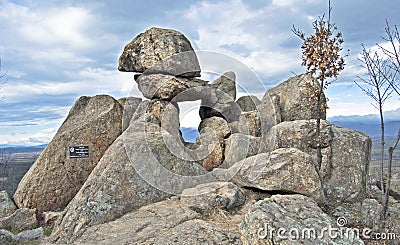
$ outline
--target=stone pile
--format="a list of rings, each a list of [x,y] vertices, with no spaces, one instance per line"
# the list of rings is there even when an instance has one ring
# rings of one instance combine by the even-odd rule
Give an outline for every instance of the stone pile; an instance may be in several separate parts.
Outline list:
[[[153,27],[139,35],[126,45],[120,57],[118,69],[125,72],[135,72],[134,78],[145,99],[130,97],[115,100],[109,96],[83,97],[78,100],[52,141],[22,180],[14,197],[18,208],[36,208],[37,216],[51,220],[49,215],[61,210],[48,243],[137,243],[150,244],[155,242],[172,243],[256,244],[290,242],[290,240],[256,236],[262,222],[269,223],[275,228],[306,227],[323,228],[328,225],[335,227],[334,217],[325,213],[321,208],[365,201],[367,197],[366,189],[371,145],[371,139],[362,133],[335,126],[326,121],[326,112],[322,112],[323,164],[319,174],[315,168],[316,157],[315,132],[316,104],[315,95],[319,89],[319,83],[308,74],[298,75],[265,92],[262,99],[248,95],[236,99],[238,81],[234,71],[227,71],[211,83],[200,78],[201,72],[197,56],[187,38],[177,31]],[[178,102],[201,100],[199,134],[195,143],[185,142],[180,131]],[[89,158],[69,159],[67,151],[69,146],[88,145],[90,150]],[[363,243],[357,238],[342,238],[334,241],[327,236],[314,241],[321,244],[340,243]]]

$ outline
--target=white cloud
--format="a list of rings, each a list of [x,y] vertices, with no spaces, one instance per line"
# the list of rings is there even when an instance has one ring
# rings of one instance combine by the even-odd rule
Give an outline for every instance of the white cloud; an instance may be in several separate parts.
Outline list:
[[[43,9],[37,10],[13,3],[3,2],[0,12],[0,18],[4,21],[13,25],[14,31],[14,35],[18,35],[20,41],[44,47],[48,47],[50,45],[57,45],[66,49],[69,48],[88,48],[92,42],[89,31],[90,27],[94,24],[95,20],[94,16],[87,10],[79,7],[66,7]]]
[[[32,84],[28,82],[8,82],[3,88],[3,92],[7,95],[6,102],[9,103],[21,101],[25,98],[27,99],[44,95],[53,95],[57,96],[70,95],[76,95],[77,97],[83,95],[110,94],[116,96],[128,96],[128,95],[140,97],[141,96],[134,81],[132,73],[126,73],[98,68],[87,68],[75,74],[76,73],[66,73],[71,76],[67,82],[57,82],[43,81]]]
[[[29,134],[18,132],[16,132],[12,134],[8,134],[0,135],[0,144],[19,145],[28,146],[32,146],[49,143],[54,136],[57,131],[57,128],[47,128],[49,129],[42,130],[35,133]]]

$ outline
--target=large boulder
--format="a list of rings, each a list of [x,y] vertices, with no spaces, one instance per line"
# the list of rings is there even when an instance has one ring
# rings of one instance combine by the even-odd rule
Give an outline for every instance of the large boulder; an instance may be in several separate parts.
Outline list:
[[[360,201],[366,197],[367,178],[368,174],[371,150],[371,141],[370,137],[363,133],[329,124],[330,123],[322,119],[321,124],[321,143],[323,159],[322,160],[322,166],[320,171],[323,185],[329,202],[333,205],[336,203]],[[315,120],[297,120],[299,121],[283,122],[273,127],[265,137],[261,152],[270,152],[276,149],[292,147],[296,148],[311,155],[316,163],[316,153],[315,130],[316,124]]]
[[[224,134],[221,132],[216,132],[211,129],[207,127],[202,129],[199,136],[196,141],[194,148],[199,150],[194,152],[198,154],[196,158],[201,158],[200,161],[202,166],[207,170],[211,170],[219,166],[223,163],[224,159]],[[203,158],[200,156],[204,156]]]
[[[279,106],[281,121],[307,120],[317,118],[317,105],[318,103],[317,96],[319,92],[319,84],[310,74],[303,74],[291,78],[283,82],[277,86],[268,90],[261,103],[268,103],[269,97],[279,100]],[[322,93],[322,108],[321,119],[326,119],[326,102],[325,95]]]
[[[82,234],[88,227],[113,220],[131,211],[151,203],[158,202],[174,194],[180,194],[184,189],[193,187],[198,184],[192,177],[203,174],[207,172],[194,161],[185,160],[181,155],[174,155],[169,148],[177,140],[167,132],[162,130],[146,132],[144,128],[148,123],[139,120],[134,123],[112,144],[75,197],[67,207],[64,213],[58,220],[52,234],[53,240],[61,243],[72,242]]]
[[[196,76],[200,76],[200,67],[195,53],[188,39],[180,32],[173,30],[152,27],[152,28],[140,34],[125,46],[124,50],[119,59],[119,63],[118,70],[123,71],[153,74],[157,73],[173,75],[174,76],[187,76],[191,77]]]
[[[305,196],[299,195],[276,195],[256,202],[248,211],[240,225],[242,244],[252,244],[256,245],[261,244],[331,244],[364,244],[361,239],[343,235],[346,234],[346,229],[338,226],[335,221],[329,216],[311,199]]]
[[[51,141],[36,161],[22,179],[14,195],[14,199],[18,207],[36,208],[39,215],[45,211],[57,211],[66,207],[66,206],[79,190],[106,150],[122,132],[122,107],[116,100],[109,96],[105,95],[97,95],[99,96],[89,97],[84,96],[79,98],[71,109],[67,117]],[[84,158],[71,158],[69,150],[73,146],[89,146],[89,156]]]
[[[13,201],[11,199],[8,195],[8,193],[4,190],[0,192],[0,218],[3,218],[12,214],[17,208]]]
[[[256,137],[260,137],[262,133],[262,126],[260,114],[257,110],[253,111],[240,113],[242,114],[239,116],[238,127],[238,132],[242,134],[245,134],[250,135]]]
[[[295,148],[283,148],[267,153],[262,153],[245,159],[237,163],[227,170],[226,176],[230,176],[231,173],[235,173],[230,181],[240,186],[255,188],[266,191],[277,191],[283,193],[296,193],[305,195],[310,197],[320,204],[325,204],[326,200],[324,195],[319,177],[317,173],[311,156]]]
[[[203,128],[208,128],[212,129],[215,133],[219,132],[222,133],[224,138],[228,137],[231,133],[231,130],[226,120],[220,117],[209,117],[211,118],[207,118],[201,121],[198,128],[198,129],[200,133]]]
[[[14,213],[9,216],[0,219],[0,229],[15,230],[25,230],[34,228],[37,224],[36,211],[35,209],[21,208],[22,209],[17,209]]]
[[[181,136],[180,130],[179,115],[179,108],[177,102],[171,102],[158,99],[152,99],[143,101],[139,104],[136,110],[131,119],[130,124],[136,124],[133,127],[140,125],[134,123],[137,121],[145,121],[146,125],[145,129],[151,131],[163,129],[179,140],[183,140]],[[135,129],[132,128],[131,131]]]
[[[225,142],[224,163],[219,167],[227,168],[231,167],[236,163],[248,157],[256,155],[259,153],[259,150],[261,138],[243,134],[236,133],[231,135]]]
[[[210,211],[220,209],[230,210],[243,204],[245,200],[244,193],[235,184],[228,182],[213,182],[209,183],[204,183],[192,188],[186,189],[182,192],[181,198],[181,202],[191,207],[201,210],[206,211]]]
[[[259,98],[253,95],[247,95],[239,98],[236,102],[243,112],[254,111],[252,110],[257,110],[258,105],[262,104]]]
[[[139,89],[146,98],[152,99],[156,99],[156,98],[169,101],[176,97],[176,99],[185,100],[183,101],[197,100],[201,98],[201,87],[207,85],[207,81],[195,78],[176,77],[174,76],[162,74],[150,74],[148,75],[143,75],[139,76],[136,80]],[[191,97],[182,92],[189,90]],[[177,98],[176,96],[180,94],[183,94]],[[200,87],[198,90],[195,88]]]
[[[391,182],[389,190],[389,195],[398,200],[400,200],[400,170],[396,169],[393,169],[392,171],[391,178]],[[384,176],[384,186],[386,189],[387,177],[387,176]],[[381,187],[381,182],[382,181],[378,180],[378,186]]]
[[[81,244],[95,243],[100,244],[129,244],[133,243],[138,244],[240,244],[240,235],[235,231],[225,229],[200,219],[201,215],[188,207],[178,202],[170,201],[164,201],[146,206],[127,214],[116,220],[111,222],[94,226],[90,228],[78,239],[76,243]]]

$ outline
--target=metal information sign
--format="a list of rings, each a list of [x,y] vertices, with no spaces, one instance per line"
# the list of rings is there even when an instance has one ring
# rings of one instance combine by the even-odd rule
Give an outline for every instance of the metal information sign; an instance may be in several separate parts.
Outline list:
[[[89,156],[89,146],[70,146],[69,149],[70,158],[88,158]]]

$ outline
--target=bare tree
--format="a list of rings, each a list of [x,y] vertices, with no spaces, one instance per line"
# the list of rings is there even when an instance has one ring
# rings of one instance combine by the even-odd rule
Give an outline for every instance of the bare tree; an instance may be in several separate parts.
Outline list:
[[[379,111],[381,131],[381,143],[380,166],[380,176],[382,196],[382,203],[386,202],[385,201],[384,176],[384,162],[385,140],[385,133],[384,108],[384,104],[394,91],[391,85],[396,77],[396,72],[393,71],[390,66],[390,61],[379,56],[378,51],[367,50],[365,46],[362,44],[363,49],[361,58],[359,59],[366,71],[366,77],[358,76],[358,77],[361,82],[354,81],[361,90],[374,101],[373,106]]]
[[[328,19],[325,20],[324,16],[320,17],[315,21],[313,23],[314,34],[307,37],[304,32],[294,27],[293,25],[292,32],[304,41],[303,45],[301,46],[302,52],[302,65],[306,66],[308,72],[318,80],[320,84],[320,88],[317,97],[318,102],[317,107],[316,143],[317,147],[317,170],[320,171],[322,162],[322,141],[320,133],[320,124],[322,107],[324,106],[322,102],[322,96],[323,92],[332,81],[326,80],[335,76],[335,79],[344,68],[345,64],[344,57],[340,55],[342,48],[343,38],[341,32],[337,32],[337,28],[334,23],[331,23],[330,19],[332,7],[331,9],[330,0],[328,2]]]
[[[387,42],[388,46],[377,44],[383,54],[379,55],[376,51],[371,55],[372,51],[367,51],[363,45],[363,56],[361,60],[367,70],[368,79],[361,79],[364,84],[357,84],[363,91],[366,94],[376,102],[375,106],[380,111],[381,133],[381,149],[380,174],[383,210],[383,217],[387,216],[389,193],[391,182],[393,155],[400,139],[400,128],[392,146],[388,148],[389,156],[387,162],[386,183],[384,179],[384,161],[385,139],[385,126],[383,114],[383,110],[384,102],[390,97],[393,92],[399,96],[400,96],[399,76],[400,74],[400,37],[398,29],[396,25],[392,28],[390,26],[388,21],[386,20],[385,34],[381,38]]]
[[[379,44],[378,45],[383,52],[391,62],[390,68],[395,71],[396,71],[398,75],[400,72],[400,36],[399,31],[397,25],[394,25],[393,30],[392,29],[389,23],[386,19],[385,35],[381,38],[386,41],[390,44],[390,48],[386,48],[383,46]],[[400,96],[400,92],[399,79],[397,79],[390,83],[394,91]]]

